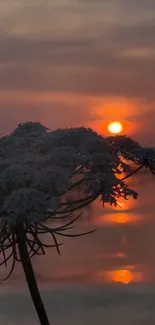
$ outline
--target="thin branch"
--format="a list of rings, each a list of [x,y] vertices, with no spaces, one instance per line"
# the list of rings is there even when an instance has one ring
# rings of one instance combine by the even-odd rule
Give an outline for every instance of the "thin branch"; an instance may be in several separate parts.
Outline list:
[[[56,231],[55,233],[58,235],[65,237],[71,237],[71,238],[83,236],[94,233],[96,230],[97,229],[93,229],[93,230],[87,232],[76,234],[66,234]]]
[[[137,169],[134,170],[130,173],[121,179],[123,181],[127,179],[138,172],[139,171],[144,167],[144,165],[140,165]]]

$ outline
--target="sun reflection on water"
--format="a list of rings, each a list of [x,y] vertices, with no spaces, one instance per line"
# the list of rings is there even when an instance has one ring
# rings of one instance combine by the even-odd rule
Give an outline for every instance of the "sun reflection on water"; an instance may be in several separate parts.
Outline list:
[[[129,266],[128,268],[124,268],[120,269],[110,270],[99,273],[97,277],[98,277],[99,282],[113,283],[117,283],[128,284],[134,282],[139,283],[137,282],[142,282],[144,277],[142,272],[141,272],[134,270],[134,267],[136,266]]]
[[[98,216],[95,221],[94,221],[96,225],[109,225],[120,224],[135,223],[140,221],[141,220],[141,216],[137,214],[131,213],[106,213],[108,214]]]
[[[131,283],[133,279],[133,275],[131,271],[123,269],[119,270],[117,270],[111,271],[109,272],[109,276],[111,276],[112,281],[116,282],[120,282],[126,284],[130,283],[130,281]]]

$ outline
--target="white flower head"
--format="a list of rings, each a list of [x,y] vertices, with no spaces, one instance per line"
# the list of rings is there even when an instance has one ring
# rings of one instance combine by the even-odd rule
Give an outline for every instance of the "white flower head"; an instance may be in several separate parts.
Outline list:
[[[61,206],[61,196],[64,195],[74,187],[73,181],[77,176],[81,179],[80,183],[83,196],[87,193],[95,198],[97,195],[101,195],[103,202],[112,203],[116,204],[117,198],[120,197],[126,198],[130,195],[136,197],[136,193],[126,185],[125,180],[120,180],[119,176],[123,173],[131,170],[128,160],[141,159],[146,156],[146,152],[141,152],[141,146],[129,138],[120,136],[112,137],[106,139],[92,130],[83,127],[79,128],[62,129],[54,131],[50,131],[38,122],[28,122],[19,125],[9,136],[0,138],[0,203],[2,214],[14,222],[20,218],[37,221],[46,217],[46,210],[49,206],[54,212],[59,203]],[[154,151],[149,151],[149,157],[150,165],[154,158]],[[122,155],[126,159],[125,163],[122,159]]]
[[[16,224],[18,222],[30,221],[33,222],[41,221],[46,213],[48,196],[45,194],[37,190],[29,188],[21,188],[18,190],[14,191],[4,199],[3,205],[1,209],[1,215],[5,217],[3,218],[8,221],[8,223]]]

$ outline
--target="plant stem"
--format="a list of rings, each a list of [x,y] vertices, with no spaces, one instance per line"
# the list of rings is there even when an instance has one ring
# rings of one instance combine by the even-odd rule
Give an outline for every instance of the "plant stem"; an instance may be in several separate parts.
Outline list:
[[[32,300],[36,310],[41,325],[50,325],[46,312],[43,302],[41,298],[39,290],[37,284],[34,272],[29,255],[25,238],[25,235],[24,228],[21,224],[20,227],[16,228],[16,234],[18,242],[19,255],[20,257],[21,262],[25,275],[26,280],[28,285]]]

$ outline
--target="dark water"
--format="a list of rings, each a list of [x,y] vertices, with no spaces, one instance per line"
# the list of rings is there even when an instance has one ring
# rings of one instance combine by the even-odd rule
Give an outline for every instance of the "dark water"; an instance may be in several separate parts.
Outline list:
[[[124,325],[136,325],[145,324],[154,325],[155,319],[155,288],[149,286],[139,285],[117,286],[119,287],[84,285],[63,285],[55,287],[49,286],[48,290],[42,292],[43,299],[48,313],[51,324],[56,325],[80,325],[93,325],[95,324],[99,325],[106,324],[113,325],[117,324]],[[21,292],[20,294],[14,292],[10,292],[1,294],[0,299],[0,323],[6,325],[35,325],[39,324],[29,296]]]
[[[154,212],[155,196],[155,179],[148,175],[143,174],[132,181],[133,187],[138,191],[140,195],[137,201],[130,200],[122,204],[120,208],[116,209],[109,208],[104,210],[99,204],[95,204],[92,209],[84,212],[83,219],[75,226],[77,232],[91,229],[97,227],[97,231],[91,235],[85,237],[73,239],[63,239],[64,245],[61,250],[62,254],[60,258],[53,249],[48,250],[45,257],[34,259],[34,266],[38,280],[52,324],[56,325],[67,324],[91,324],[117,324],[121,325],[136,324],[154,324],[155,320],[155,216]],[[18,266],[16,272],[8,282],[1,284],[0,301],[0,324],[10,325],[13,324],[33,325],[38,324],[24,281],[22,270]],[[1,277],[7,272],[1,269]]]

